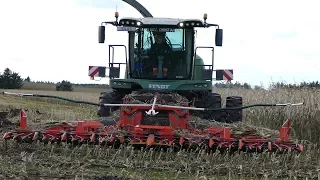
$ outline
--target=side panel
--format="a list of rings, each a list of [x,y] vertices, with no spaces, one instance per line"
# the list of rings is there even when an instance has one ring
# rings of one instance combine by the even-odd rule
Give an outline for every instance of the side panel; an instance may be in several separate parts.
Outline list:
[[[233,73],[234,75],[233,69],[216,69],[218,70],[213,70],[213,76],[215,73],[216,78],[212,78],[212,80],[219,81],[231,81],[235,78],[233,78]],[[194,80],[196,80],[203,81],[204,77],[205,73],[204,75],[205,66],[195,66],[194,76]],[[195,65],[204,65],[204,62],[202,58],[198,55],[197,54],[195,61]]]
[[[206,81],[192,80],[194,81],[186,80],[155,80],[135,79],[111,79],[110,82],[110,86],[111,88],[120,89],[132,89],[133,85],[135,86],[139,85],[142,89],[147,90],[159,90],[178,91],[193,91],[206,90],[211,91],[212,87],[212,85],[211,81]]]
[[[108,67],[102,66],[89,66],[88,75],[88,77],[89,75],[91,79],[94,79],[94,77],[102,77],[100,78],[106,77],[106,68]]]
[[[233,80],[233,70],[231,69],[228,69],[224,70],[215,70],[216,72],[216,79],[214,80],[225,80],[229,81]]]
[[[134,65],[135,61],[134,52],[134,48],[135,32],[129,31],[128,34],[128,54],[129,54],[127,67],[126,71],[126,75],[129,75],[124,78],[126,79],[130,79],[131,77],[130,75],[132,70],[133,70]],[[129,74],[128,72],[129,70]]]
[[[196,55],[195,64],[194,76],[194,80],[203,80],[204,76],[203,72],[204,74],[204,71],[205,67],[203,66],[196,66],[199,65],[204,65],[204,62],[202,58],[198,55]]]

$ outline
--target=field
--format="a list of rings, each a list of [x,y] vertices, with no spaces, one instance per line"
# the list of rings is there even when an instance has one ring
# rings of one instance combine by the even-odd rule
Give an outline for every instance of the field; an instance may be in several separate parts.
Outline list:
[[[304,152],[300,154],[293,153],[285,155],[278,155],[265,153],[259,154],[247,154],[243,153],[234,155],[204,154],[200,153],[194,154],[185,152],[179,153],[146,152],[134,151],[126,148],[117,150],[85,146],[74,148],[67,146],[46,146],[39,144],[25,145],[10,142],[5,146],[1,141],[0,150],[0,179],[118,179],[114,176],[125,179],[229,179],[320,179],[320,157],[319,150],[320,138],[319,134],[320,128],[320,89],[292,90],[273,90],[275,91],[232,89],[214,89],[224,97],[231,95],[241,95],[244,99],[244,105],[266,103],[296,103],[303,102],[304,106],[290,107],[257,107],[244,110],[244,123],[276,130],[281,126],[286,119],[292,119],[292,132],[293,138],[301,140],[304,144]],[[71,103],[49,99],[42,99],[31,97],[16,97],[4,95],[0,95],[0,110],[16,109],[22,107],[28,109],[27,113],[30,123],[37,123],[55,121],[71,121],[79,119],[96,119],[96,107]],[[40,90],[8,90],[12,92],[18,92],[57,95],[73,99],[96,102],[102,89],[98,88],[79,88],[74,90],[77,92],[66,92],[46,91]],[[0,125],[2,133],[12,127]],[[13,122],[17,122],[18,116],[9,119]]]

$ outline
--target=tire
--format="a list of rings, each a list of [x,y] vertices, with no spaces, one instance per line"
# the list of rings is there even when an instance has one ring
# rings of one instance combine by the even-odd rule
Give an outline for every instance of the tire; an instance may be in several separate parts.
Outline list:
[[[242,108],[238,110],[226,110],[226,122],[229,123],[241,122],[243,118]],[[242,107],[242,97],[236,96],[231,96],[226,98],[226,108],[241,107]]]
[[[122,99],[124,96],[124,94],[116,90],[110,90],[112,91],[108,91],[102,92],[99,98],[99,104],[120,104],[122,103]],[[99,106],[98,109],[98,113],[97,111],[98,116],[102,118],[107,117],[111,115],[111,111],[112,112],[120,108],[118,107],[113,107]]]
[[[195,107],[202,108],[211,108],[209,109],[221,108],[221,95],[220,95],[216,93],[211,93],[211,92],[199,98],[196,98],[194,103]],[[225,122],[224,113],[224,111],[194,111],[196,112],[191,111],[191,115],[193,115],[193,114],[203,119],[210,120],[210,121]]]

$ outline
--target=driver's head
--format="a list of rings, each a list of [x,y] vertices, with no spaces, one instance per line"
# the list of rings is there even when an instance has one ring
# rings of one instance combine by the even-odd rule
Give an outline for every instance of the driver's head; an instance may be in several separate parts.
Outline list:
[[[165,32],[154,32],[154,34],[153,32],[156,43],[161,44],[162,44],[165,39]]]

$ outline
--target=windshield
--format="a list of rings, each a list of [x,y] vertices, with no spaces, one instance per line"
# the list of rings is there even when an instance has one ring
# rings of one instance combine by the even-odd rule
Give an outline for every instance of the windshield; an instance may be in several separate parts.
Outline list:
[[[191,56],[188,57],[185,46],[185,34],[184,29],[161,28],[142,28],[135,31],[134,48],[134,62],[131,63],[132,76],[133,78],[152,79],[186,79],[189,75],[188,71],[191,60]]]

